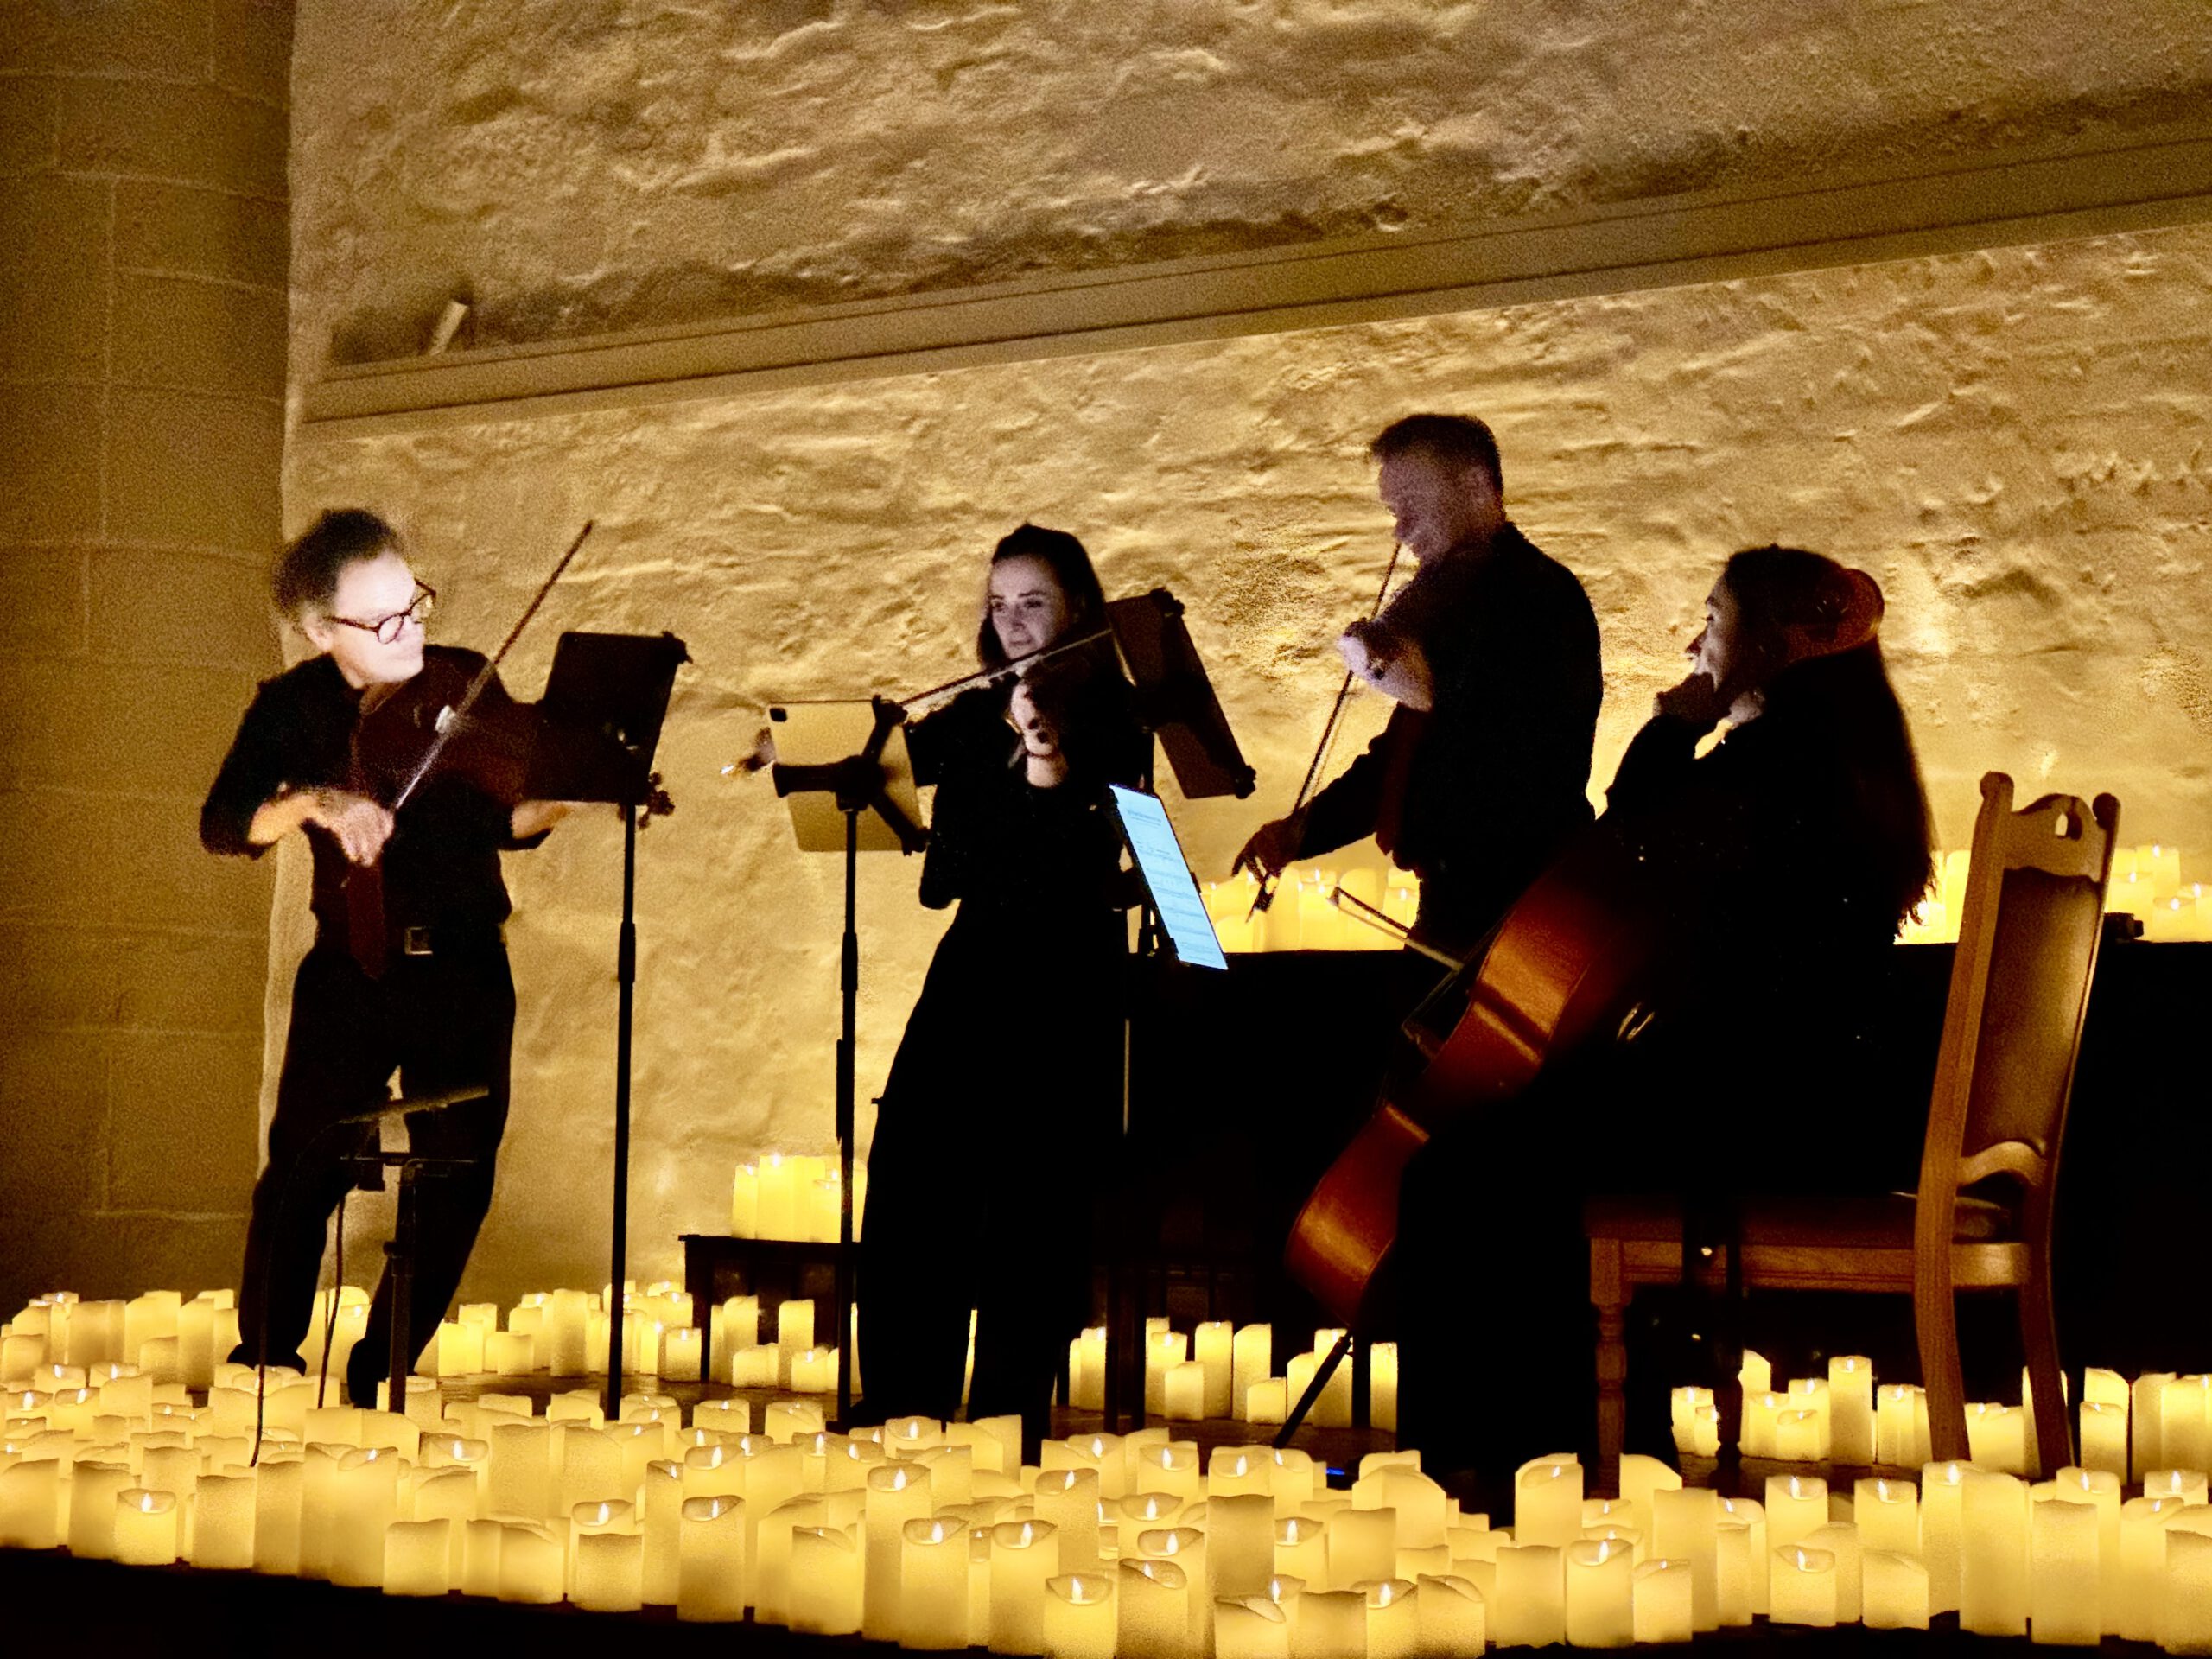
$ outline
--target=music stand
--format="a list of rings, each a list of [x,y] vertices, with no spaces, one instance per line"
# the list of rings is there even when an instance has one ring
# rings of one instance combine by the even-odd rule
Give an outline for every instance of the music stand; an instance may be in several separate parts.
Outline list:
[[[770,768],[776,794],[790,802],[795,834],[803,851],[842,849],[843,855],[843,921],[840,961],[841,1025],[836,1055],[836,1122],[841,1179],[839,1248],[836,1267],[838,1426],[846,1427],[851,1415],[853,1197],[856,1111],[855,1068],[859,955],[855,904],[857,855],[862,847],[912,854],[925,844],[902,732],[905,711],[899,704],[877,696],[868,702],[798,703],[771,709],[771,719],[785,729],[779,734],[779,753],[788,744],[796,753],[826,752],[838,756],[824,761],[777,762]],[[829,796],[842,823],[842,835],[827,836],[820,796]],[[849,753],[836,753],[855,735],[861,741]]]
[[[1109,624],[1135,690],[1138,719],[1160,742],[1185,799],[1249,796],[1255,787],[1256,773],[1243,758],[1184,621],[1185,607],[1165,588],[1154,588],[1144,595],[1110,601],[1106,606]]]
[[[634,905],[637,830],[641,815],[669,810],[651,766],[678,666],[690,659],[683,642],[672,634],[634,635],[569,632],[560,637],[540,709],[543,725],[525,775],[525,799],[611,803],[621,808],[624,827],[622,912],[618,939],[618,1026],[608,1365],[605,1411],[608,1422],[619,1420],[621,1398],[633,1010],[636,963]]]

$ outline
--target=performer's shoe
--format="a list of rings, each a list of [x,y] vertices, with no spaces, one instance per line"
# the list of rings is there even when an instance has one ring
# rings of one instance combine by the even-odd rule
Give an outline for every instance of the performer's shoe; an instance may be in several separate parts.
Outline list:
[[[305,1360],[296,1352],[270,1354],[266,1362],[271,1367],[289,1367],[304,1375],[311,1370]],[[258,1363],[257,1356],[247,1344],[240,1343],[228,1354],[226,1363],[252,1366]]]

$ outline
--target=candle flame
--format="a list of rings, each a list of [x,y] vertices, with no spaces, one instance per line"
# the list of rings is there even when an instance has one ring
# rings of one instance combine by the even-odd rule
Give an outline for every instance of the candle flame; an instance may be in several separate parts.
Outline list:
[[[156,1495],[149,1491],[140,1494],[139,1507],[143,1513],[150,1513],[155,1510],[156,1500]]]
[[[1807,1564],[1806,1552],[1801,1548],[1795,1550],[1796,1562],[1800,1570],[1805,1570]]]
[[[1889,1484],[1885,1478],[1878,1478],[1875,1483],[1877,1499],[1885,1502],[1891,1501],[1891,1496]]]
[[[1020,1540],[1021,1546],[1027,1548],[1033,1542],[1033,1529],[1031,1522],[1025,1522],[1021,1523]]]
[[[932,1522],[931,1535],[931,1541],[934,1543],[942,1543],[944,1539],[944,1527],[941,1521]]]
[[[1788,1478],[1790,1495],[1794,1499],[1806,1496],[1802,1489],[1799,1478],[1794,1474]]]
[[[1601,1563],[1607,1560],[1612,1546],[1610,1541],[1601,1541],[1596,1559],[1598,1562]]]

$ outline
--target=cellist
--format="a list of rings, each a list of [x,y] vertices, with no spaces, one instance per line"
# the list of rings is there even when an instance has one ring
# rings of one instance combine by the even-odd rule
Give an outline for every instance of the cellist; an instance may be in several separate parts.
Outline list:
[[[476,1160],[467,1169],[423,1183],[410,1321],[412,1351],[420,1352],[445,1314],[492,1198],[495,1156],[505,1120],[515,998],[501,928],[511,910],[499,854],[539,844],[566,806],[543,801],[504,802],[460,768],[431,772],[396,815],[378,798],[359,741],[365,722],[393,710],[427,664],[464,682],[485,663],[475,652],[426,645],[424,628],[436,595],[414,575],[399,532],[372,512],[329,511],[280,552],[272,573],[276,606],[317,652],[258,688],[201,810],[200,838],[209,852],[257,857],[292,833],[304,834],[312,855],[315,942],[298,967],[266,1164],[255,1185],[241,1286],[239,1360],[310,1367],[298,1348],[308,1329],[327,1220],[351,1181],[341,1162],[355,1137],[327,1131],[335,1119],[376,1105],[396,1068],[411,1096],[482,1084],[487,1096],[411,1119],[415,1150]],[[379,1284],[365,1337],[353,1350],[346,1383],[353,1402],[370,1406],[389,1365],[389,1285]],[[381,905],[361,904],[372,870]],[[506,701],[494,681],[483,702]]]
[[[1397,864],[1421,877],[1420,938],[1456,957],[1471,947],[1567,841],[1592,818],[1586,792],[1603,688],[1598,627],[1588,597],[1573,572],[1537,549],[1506,516],[1497,440],[1483,421],[1457,415],[1414,414],[1389,425],[1371,442],[1380,499],[1392,516],[1397,542],[1421,567],[1381,618],[1353,624],[1338,642],[1350,670],[1397,704],[1385,729],[1342,774],[1289,817],[1262,826],[1241,849],[1236,867],[1265,877],[1372,834]]]

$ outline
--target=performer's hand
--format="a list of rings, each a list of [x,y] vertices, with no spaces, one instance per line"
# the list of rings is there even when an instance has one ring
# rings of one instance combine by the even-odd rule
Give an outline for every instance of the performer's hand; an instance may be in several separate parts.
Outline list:
[[[517,804],[510,814],[510,834],[516,840],[524,840],[549,830],[574,810],[574,804],[562,801],[525,800]]]
[[[1732,699],[1724,693],[1714,678],[1702,670],[1694,670],[1678,684],[1657,694],[1656,712],[1686,722],[1701,733],[1711,730],[1728,711]]]
[[[1433,679],[1426,655],[1418,644],[1370,620],[1355,621],[1338,639],[1338,648],[1351,673],[1395,701],[1423,712],[1433,707]]]
[[[345,790],[324,787],[308,792],[308,820],[321,824],[336,839],[348,861],[361,865],[374,864],[394,830],[394,815],[376,800]]]
[[[1231,873],[1249,871],[1263,880],[1276,875],[1296,859],[1303,833],[1303,825],[1297,818],[1283,818],[1266,823],[1249,838],[1237,855]]]
[[[1007,719],[1020,737],[1025,754],[1025,773],[1032,785],[1045,788],[1056,787],[1065,780],[1069,767],[1060,747],[1060,734],[1056,722],[1039,708],[1028,683],[1018,680],[1009,700]]]

